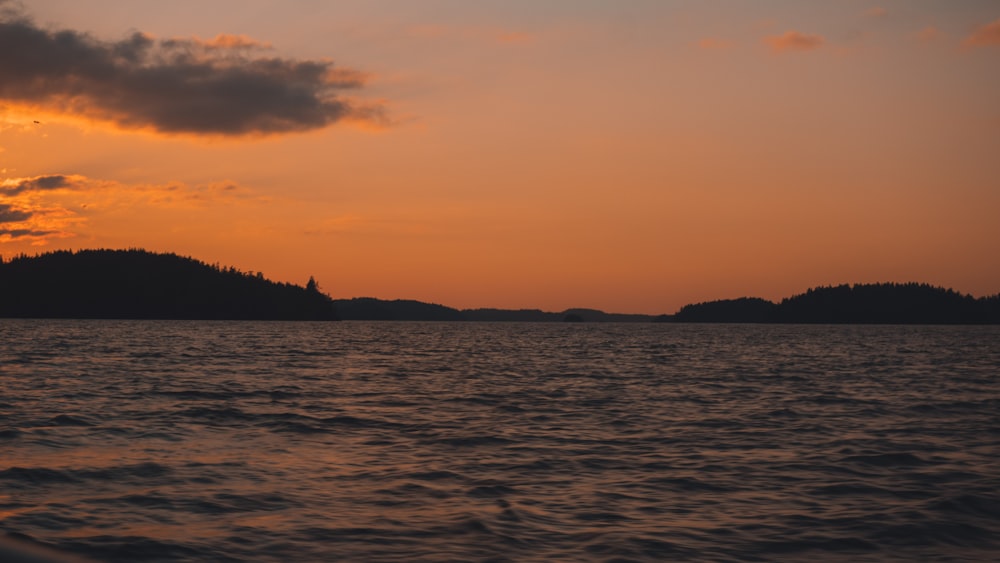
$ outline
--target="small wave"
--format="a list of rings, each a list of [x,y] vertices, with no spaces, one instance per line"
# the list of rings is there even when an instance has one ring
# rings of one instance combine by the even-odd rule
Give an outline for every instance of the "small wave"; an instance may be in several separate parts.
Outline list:
[[[996,546],[998,542],[995,530],[988,530],[976,524],[950,521],[927,521],[919,523],[911,523],[891,524],[875,528],[871,530],[868,537],[883,545],[890,545],[898,547],[924,547],[945,545],[980,548]]]
[[[437,443],[459,448],[503,445],[510,444],[512,440],[496,436],[483,435],[481,436],[455,437],[447,438],[442,438],[434,440],[429,440],[428,443]]]
[[[692,477],[654,477],[644,480],[645,484],[661,487],[665,486],[671,490],[682,492],[693,492],[697,491],[708,492],[728,492],[736,489],[732,486],[709,482]]]
[[[935,511],[940,511],[957,515],[963,515],[979,517],[985,517],[1000,521],[1000,499],[996,495],[990,496],[968,494],[964,494],[933,503],[930,508]]]
[[[599,523],[615,523],[628,521],[632,519],[616,512],[600,511],[586,511],[574,514],[573,518],[581,521]]]
[[[856,482],[854,483],[839,483],[818,487],[809,491],[812,494],[824,497],[840,497],[850,495],[860,495],[871,496],[875,495],[884,496],[894,496],[894,491],[871,485]]]
[[[409,481],[405,481],[395,486],[376,490],[377,494],[386,496],[398,501],[409,502],[421,497],[427,497],[439,500],[449,498],[453,495],[446,490],[423,484]]]
[[[48,423],[52,426],[80,426],[84,427],[93,426],[96,424],[91,418],[79,415],[60,414],[50,419]]]
[[[457,474],[449,471],[428,471],[426,472],[417,472],[407,473],[406,477],[417,480],[428,481],[436,481],[457,479],[461,476]]]
[[[10,469],[0,470],[0,480],[10,481],[16,484],[41,485],[56,483],[71,483],[78,482],[78,479],[72,475],[72,472],[45,468],[35,468],[11,467]]]
[[[791,539],[772,540],[756,542],[747,550],[749,555],[767,558],[784,555],[799,554],[806,558],[808,552],[855,554],[861,554],[878,551],[879,546],[869,541],[855,537],[829,537],[807,534],[806,537]]]
[[[885,467],[925,465],[929,462],[914,454],[905,452],[901,453],[892,453],[878,454],[858,455],[848,456],[842,459],[845,462],[870,466]]]
[[[14,467],[0,471],[0,479],[22,484],[39,485],[62,483],[79,483],[89,481],[119,481],[132,478],[143,479],[161,477],[172,472],[169,468],[160,464],[150,462],[132,465],[118,466],[106,468],[56,469],[40,467],[29,468],[21,467]]]
[[[504,485],[481,485],[472,488],[466,492],[466,495],[475,498],[492,498],[503,497],[515,494],[517,492],[514,488]]]
[[[346,428],[355,429],[386,428],[396,428],[401,425],[392,422],[344,415],[321,418],[307,416],[294,413],[270,413],[251,415],[249,419],[259,426],[267,428],[273,431],[296,434],[312,434],[325,433]]]
[[[253,420],[254,415],[245,412],[237,408],[231,407],[218,408],[206,407],[192,407],[185,410],[177,412],[175,416],[218,423],[236,421],[245,422]]]
[[[66,551],[97,560],[111,562],[160,561],[193,561],[210,559],[218,561],[237,561],[230,557],[206,557],[213,552],[210,548],[193,543],[160,540],[141,536],[120,536],[103,535],[80,539],[72,539],[62,542],[60,546]]]

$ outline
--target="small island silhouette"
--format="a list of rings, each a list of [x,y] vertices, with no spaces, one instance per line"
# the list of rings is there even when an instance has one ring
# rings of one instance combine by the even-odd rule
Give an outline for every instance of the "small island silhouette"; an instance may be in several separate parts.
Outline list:
[[[673,315],[618,314],[578,308],[553,313],[534,309],[460,309],[412,300],[385,300],[368,297],[335,300],[322,292],[312,277],[305,286],[269,281],[260,273],[245,272],[169,253],[155,253],[139,249],[99,250],[56,251],[34,256],[20,255],[0,263],[0,317],[33,318],[183,319],[202,320],[367,320],[533,322],[829,323],[900,324],[1000,324],[1000,295],[977,298],[950,290],[919,283],[889,283],[845,285],[814,288],[776,303],[759,298],[747,297],[686,305]]]

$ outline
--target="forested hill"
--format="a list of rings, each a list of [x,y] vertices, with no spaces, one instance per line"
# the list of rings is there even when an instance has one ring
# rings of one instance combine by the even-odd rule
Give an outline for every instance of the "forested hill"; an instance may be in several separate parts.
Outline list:
[[[333,300],[319,291],[312,279],[306,287],[266,280],[262,275],[209,265],[188,257],[137,250],[82,250],[52,252],[32,257],[22,256],[0,263],[0,317],[43,318],[190,319],[267,320],[333,320],[337,318]]]
[[[891,324],[1000,324],[1000,295],[977,298],[948,289],[915,283],[882,283],[819,287],[775,303],[763,299],[746,297],[738,299],[714,301],[685,306],[669,320],[676,322],[827,323]]]

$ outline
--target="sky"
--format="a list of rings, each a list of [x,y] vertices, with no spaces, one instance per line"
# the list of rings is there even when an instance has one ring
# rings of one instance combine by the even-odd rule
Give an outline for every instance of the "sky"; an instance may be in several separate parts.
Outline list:
[[[595,308],[617,312],[668,314],[688,303],[750,295],[775,300],[827,284],[917,281],[982,296],[1000,293],[1000,9],[996,0],[756,0],[339,0],[88,0],[0,0],[0,253],[5,257],[64,249],[135,248],[175,253],[301,285],[311,276],[334,298],[416,299],[461,308]]]

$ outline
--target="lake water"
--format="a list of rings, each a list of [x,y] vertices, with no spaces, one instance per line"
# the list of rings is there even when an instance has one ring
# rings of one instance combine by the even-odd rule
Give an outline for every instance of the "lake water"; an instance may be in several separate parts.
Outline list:
[[[594,324],[175,322],[0,320],[0,529],[101,561],[869,561],[988,561],[1000,555],[1000,327]]]

